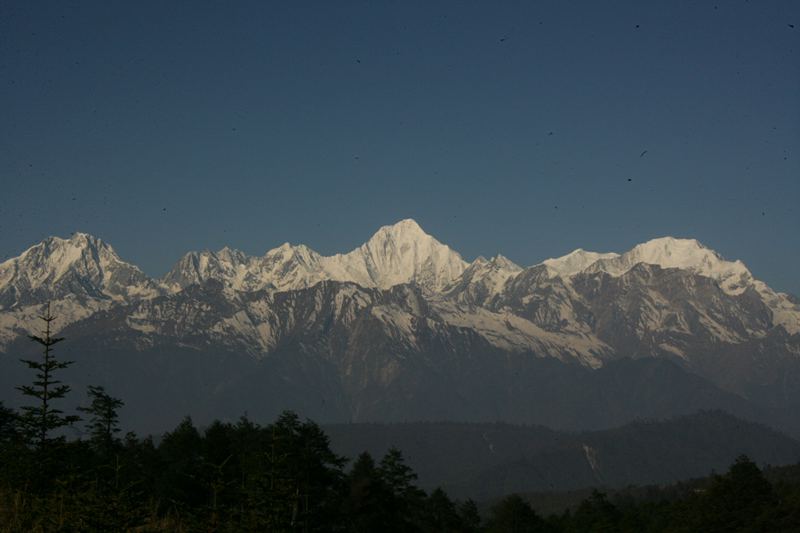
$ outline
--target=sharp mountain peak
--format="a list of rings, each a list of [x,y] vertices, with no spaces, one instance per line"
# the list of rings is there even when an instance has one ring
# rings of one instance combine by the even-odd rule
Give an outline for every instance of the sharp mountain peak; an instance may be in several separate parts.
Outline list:
[[[240,290],[252,290],[273,286],[286,289],[308,286],[323,280],[350,281],[365,286],[385,288],[402,283],[414,282],[429,290],[440,290],[449,285],[470,266],[486,262],[496,268],[518,271],[523,269],[500,254],[490,259],[480,257],[468,264],[458,253],[429,234],[411,217],[380,227],[366,242],[347,253],[324,256],[304,245],[286,242],[260,256],[249,256],[243,252],[226,246],[218,251],[188,252],[160,281],[174,290],[212,278],[222,281],[229,279],[231,287]],[[695,239],[663,236],[640,243],[622,254],[611,252],[600,253],[578,248],[563,256],[548,259],[535,266],[543,266],[554,276],[568,277],[584,271],[602,271],[615,276],[621,275],[638,263],[655,264],[664,268],[683,268],[717,279],[733,292],[740,291],[752,276],[742,261],[727,261],[719,254]],[[58,262],[62,269],[83,257],[104,257],[113,262],[125,263],[108,243],[89,233],[75,232],[69,238],[49,237],[21,254],[1,264],[6,269],[26,257],[47,257],[49,263]]]

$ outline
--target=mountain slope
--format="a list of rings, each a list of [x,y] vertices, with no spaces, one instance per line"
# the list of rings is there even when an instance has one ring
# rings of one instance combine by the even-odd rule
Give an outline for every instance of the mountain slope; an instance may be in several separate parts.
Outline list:
[[[347,254],[332,256],[323,260],[325,270],[329,273],[330,279],[338,281],[351,281],[360,285],[387,288],[397,284],[414,283],[428,291],[439,291],[459,275],[466,268],[466,264],[457,253],[424,232],[416,222],[410,219],[405,219],[393,225],[380,228],[371,239],[361,246]]]
[[[466,268],[466,264],[458,254],[423,231],[415,221],[407,219],[390,226],[383,226],[364,244],[348,253],[325,257],[305,246],[286,243],[259,258],[251,257],[226,248],[217,252],[192,252],[183,257],[175,267],[164,278],[164,283],[174,291],[210,280],[220,281],[225,286],[238,291],[253,291],[271,288],[278,290],[302,289],[326,280],[356,283],[363,287],[388,288],[397,284],[414,283],[429,291],[438,291],[458,276]]]
[[[0,309],[7,310],[26,303],[67,297],[123,300],[143,296],[152,296],[157,292],[154,284],[136,267],[121,260],[112,247],[99,239],[83,233],[76,233],[69,239],[52,237],[24,251],[20,256],[0,263]]]
[[[660,421],[638,421],[616,428],[593,432],[565,433],[538,426],[519,426],[503,424],[418,423],[329,425],[324,428],[336,452],[353,458],[365,450],[378,459],[393,445],[402,450],[408,463],[419,476],[420,486],[429,490],[441,485],[450,495],[487,500],[516,492],[572,490],[589,487],[619,488],[634,485],[669,483],[709,474],[713,470],[723,471],[739,454],[746,454],[760,464],[790,464],[800,460],[800,443],[761,425],[746,422],[721,412],[709,411]]]
[[[58,326],[62,327],[114,305],[136,300],[154,297],[160,293],[159,286],[136,267],[120,259],[113,248],[98,238],[82,233],[75,233],[68,239],[51,237],[24,251],[20,256],[8,260],[0,264],[0,347],[21,335],[25,335],[34,324],[44,302],[52,302],[52,310],[59,318]]]
[[[612,253],[598,253],[577,249],[563,257],[547,259],[541,263],[552,270],[554,275],[565,277],[571,276],[583,271],[587,268],[601,259],[608,260],[618,258],[620,254]]]
[[[285,244],[257,258],[232,249],[189,253],[160,281],[151,280],[98,239],[80,233],[69,239],[50,238],[0,266],[0,350],[10,373],[43,304],[50,300],[59,319],[55,325],[95,364],[107,369],[102,379],[117,383],[125,374],[102,357],[103,350],[121,355],[118,364],[144,379],[147,363],[180,381],[177,363],[191,366],[193,356],[199,362],[191,380],[177,387],[200,413],[218,412],[209,398],[217,398],[230,417],[263,400],[263,412],[271,414],[288,403],[320,414],[322,420],[393,420],[416,419],[509,420],[575,428],[622,422],[647,413],[674,414],[700,407],[724,407],[749,418],[789,424],[782,414],[800,406],[800,305],[754,278],[740,261],[730,262],[694,240],[666,238],[652,240],[619,255],[579,251],[524,268],[501,256],[468,262],[426,233],[411,219],[380,228],[367,243],[346,254],[323,256],[302,245]],[[636,372],[618,374],[618,381],[602,379],[628,364],[639,365]],[[654,392],[651,397],[636,384],[643,379]],[[669,361],[670,366],[648,367],[649,362]],[[684,390],[684,397],[670,396],[669,390]],[[624,396],[624,388],[638,391],[639,396]],[[632,407],[619,406],[624,400],[639,403]],[[651,375],[649,368],[659,368],[663,375]]]

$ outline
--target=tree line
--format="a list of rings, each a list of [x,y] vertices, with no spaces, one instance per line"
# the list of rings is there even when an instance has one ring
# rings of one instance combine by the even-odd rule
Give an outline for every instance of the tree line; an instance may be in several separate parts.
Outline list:
[[[644,499],[611,499],[597,491],[573,510],[541,517],[524,497],[514,494],[492,504],[481,515],[475,501],[453,501],[442,488],[427,492],[417,487],[417,476],[394,447],[378,460],[365,452],[351,461],[332,452],[328,438],[318,424],[287,411],[265,427],[243,417],[235,422],[215,421],[201,431],[187,418],[158,441],[130,433],[122,435],[118,413],[124,403],[100,386],[88,386],[86,404],[75,414],[65,414],[58,405],[72,390],[58,379],[58,372],[73,363],[57,359],[53,347],[64,339],[52,336],[49,307],[41,318],[45,326],[41,335],[29,337],[42,347],[41,358],[22,361],[35,373],[32,383],[18,387],[28,404],[16,411],[0,405],[0,531],[102,531],[441,532],[742,531],[800,531],[800,480],[791,477],[771,484],[748,458],[740,457],[726,474],[714,476],[703,486],[676,496],[663,493]],[[74,424],[85,424],[87,437],[67,440],[62,430]]]

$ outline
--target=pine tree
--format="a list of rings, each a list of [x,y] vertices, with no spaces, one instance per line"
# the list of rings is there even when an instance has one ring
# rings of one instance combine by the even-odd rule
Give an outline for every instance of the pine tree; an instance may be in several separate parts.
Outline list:
[[[477,505],[472,499],[468,499],[459,505],[458,506],[458,512],[462,523],[463,529],[465,533],[472,532],[476,532],[481,530],[481,519]]]
[[[349,491],[344,500],[344,511],[348,524],[348,530],[357,533],[368,533],[374,531],[388,531],[392,525],[388,522],[388,514],[387,509],[391,509],[393,496],[381,479],[373,459],[368,452],[362,452],[355,461],[348,476]]]
[[[282,530],[315,531],[326,530],[329,524],[337,520],[338,504],[337,498],[342,478],[341,470],[344,460],[330,450],[329,439],[317,425],[309,420],[303,423],[295,413],[286,410],[265,430],[271,435],[265,455],[262,495],[271,505],[267,528],[278,531]]]
[[[77,416],[71,415],[67,416],[59,409],[52,405],[55,400],[63,399],[70,390],[69,386],[54,378],[55,372],[69,367],[73,361],[58,361],[53,354],[53,346],[65,338],[51,336],[51,325],[55,318],[50,311],[50,306],[48,302],[45,314],[39,317],[46,325],[42,336],[28,335],[31,340],[43,346],[43,356],[41,361],[29,360],[20,360],[30,368],[36,371],[36,380],[30,385],[24,385],[16,388],[25,395],[35,399],[36,404],[22,407],[21,424],[29,443],[33,445],[40,451],[46,449],[53,443],[62,439],[51,437],[54,431],[80,420]]]
[[[701,502],[703,508],[697,513],[698,525],[705,531],[742,531],[768,508],[776,502],[776,496],[773,487],[760,470],[747,456],[743,455],[738,457],[727,473],[720,476],[715,476],[707,492]]]
[[[402,452],[397,447],[391,447],[380,461],[379,470],[381,477],[393,493],[397,496],[402,498],[412,494],[416,495],[417,488],[414,484],[417,478],[416,473],[409,467],[405,463]]]
[[[107,394],[103,386],[89,386],[87,390],[91,402],[89,406],[83,407],[77,407],[79,411],[86,413],[90,418],[88,426],[91,444],[97,449],[104,452],[110,452],[114,443],[114,435],[120,431],[118,423],[119,418],[118,409],[124,405],[123,401]]]
[[[548,528],[546,523],[536,513],[531,507],[529,503],[516,494],[512,494],[494,505],[491,509],[486,531],[490,533],[498,532],[507,533],[534,533],[540,531],[546,531]],[[587,528],[581,531],[588,531]]]
[[[428,497],[425,503],[426,510],[425,522],[423,530],[440,533],[453,532],[462,532],[464,528],[454,503],[441,488],[436,488]]]
[[[406,465],[402,453],[399,449],[392,447],[387,452],[382,459],[378,468],[378,474],[388,493],[389,498],[385,510],[392,526],[392,531],[406,531],[414,528],[420,523],[419,511],[422,510],[425,496],[424,492],[415,485],[417,475],[410,467]]]

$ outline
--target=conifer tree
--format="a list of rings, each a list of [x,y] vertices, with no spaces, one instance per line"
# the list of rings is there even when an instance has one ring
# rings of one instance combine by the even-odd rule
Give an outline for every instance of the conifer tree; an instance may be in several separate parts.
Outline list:
[[[498,502],[491,508],[486,530],[489,533],[532,533],[548,530],[547,524],[537,515],[528,502],[515,493]],[[590,528],[583,528],[579,531],[596,531]],[[614,529],[604,529],[599,531],[614,531]]]
[[[389,498],[385,510],[394,531],[405,531],[415,528],[414,524],[420,519],[417,515],[421,508],[426,494],[414,484],[418,476],[410,467],[406,465],[401,451],[395,447],[391,447],[381,460],[377,470],[380,478],[387,490]]]
[[[462,532],[464,528],[455,505],[442,488],[436,488],[429,496],[425,504],[426,509],[425,524],[424,530],[443,533],[452,532]]]
[[[0,404],[0,445],[1,445],[13,439],[17,433],[17,417],[13,410],[5,407],[1,401]]]
[[[476,532],[481,529],[481,518],[476,503],[471,499],[467,499],[467,500],[458,505],[458,511],[462,524],[463,529],[465,533]]]
[[[115,434],[120,431],[118,409],[124,405],[123,401],[107,394],[103,386],[89,386],[87,390],[91,402],[89,406],[83,407],[78,407],[78,410],[85,413],[90,417],[88,427],[92,444],[98,449],[105,452],[110,451],[113,446]]]
[[[23,394],[36,400],[34,405],[22,406],[21,424],[29,443],[35,446],[38,451],[61,439],[51,437],[54,431],[80,420],[76,415],[66,415],[52,404],[56,400],[63,399],[70,390],[69,386],[56,379],[54,375],[56,371],[65,369],[71,365],[73,361],[58,361],[53,354],[53,346],[65,339],[61,337],[52,337],[51,325],[55,318],[51,313],[49,302],[44,315],[39,317],[45,324],[43,336],[29,335],[30,339],[43,347],[42,360],[20,360],[36,372],[36,377],[32,384],[17,387]]]
[[[384,456],[381,461],[379,467],[379,471],[382,479],[393,493],[397,496],[402,498],[417,492],[417,488],[414,484],[417,478],[416,473],[409,467],[405,463],[402,452],[397,447],[391,447]]]
[[[272,434],[270,456],[270,483],[273,488],[272,497],[277,511],[273,516],[273,526],[294,528],[303,531],[316,531],[324,527],[325,519],[332,519],[331,500],[341,476],[341,467],[344,461],[330,450],[328,438],[317,425],[310,421],[303,423],[295,413],[288,411],[282,413],[269,429]]]
[[[384,531],[389,529],[386,510],[391,504],[391,494],[381,479],[372,456],[367,452],[362,452],[355,461],[348,476],[349,491],[344,500],[344,509],[348,524],[348,530],[358,533],[366,533],[374,531]]]

